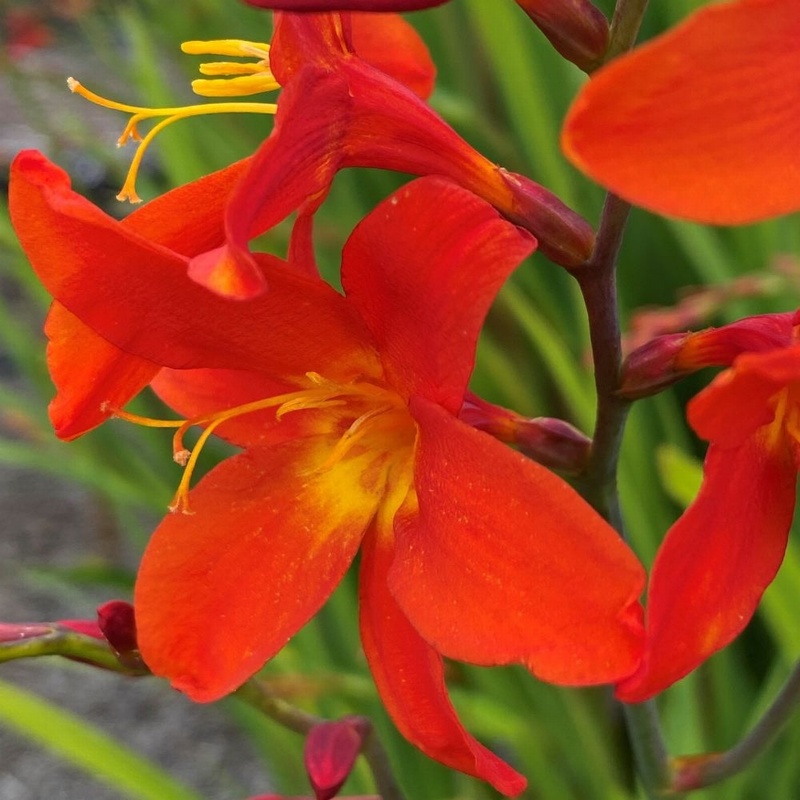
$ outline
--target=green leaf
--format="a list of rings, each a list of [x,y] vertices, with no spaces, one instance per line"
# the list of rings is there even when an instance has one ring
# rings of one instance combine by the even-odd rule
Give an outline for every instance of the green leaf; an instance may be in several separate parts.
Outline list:
[[[200,796],[110,737],[71,713],[56,707],[28,692],[0,680],[0,721],[40,746],[99,780],[115,788],[125,796],[139,800],[201,800]]]
[[[692,457],[673,445],[662,445],[657,452],[657,460],[659,473],[669,496],[684,508],[688,506],[694,499],[700,487],[703,475],[702,466],[698,460]]]

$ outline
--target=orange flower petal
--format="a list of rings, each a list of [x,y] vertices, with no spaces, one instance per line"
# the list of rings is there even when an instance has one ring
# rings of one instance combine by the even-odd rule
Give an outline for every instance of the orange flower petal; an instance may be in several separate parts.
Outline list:
[[[722,447],[735,447],[754,434],[757,428],[774,420],[776,408],[771,398],[792,382],[800,382],[800,344],[763,353],[744,353],[736,359],[732,368],[718,375],[712,383],[691,400],[688,409],[688,420],[699,436]]]
[[[166,517],[154,533],[143,558],[136,585],[135,603],[140,651],[149,668],[197,701],[212,701],[236,689],[278,651],[314,615],[343,576],[375,511],[383,480],[381,470],[371,470],[368,458],[348,458],[325,470],[319,469],[336,441],[335,437],[317,437],[249,451],[227,460],[210,472],[190,493],[191,514],[174,513]]]
[[[775,575],[782,561],[795,505],[797,468],[788,449],[767,448],[761,434],[751,437],[736,449],[723,449],[711,444],[706,458],[703,484],[697,498],[669,531],[657,555],[651,577],[647,610],[647,644],[641,668],[618,686],[617,697],[627,702],[640,702],[665,689],[701,664],[705,659],[732,641],[745,627],[753,615],[763,593]]]
[[[800,5],[794,0],[741,0],[711,5],[691,15],[683,24],[598,71],[582,91],[569,113],[564,127],[563,148],[572,161],[592,178],[629,201],[662,214],[713,224],[741,224],[800,210],[800,96]]]
[[[137,235],[153,241],[181,255],[191,257],[217,246],[224,240],[224,208],[233,187],[249,166],[249,157],[172,190],[136,208],[121,222],[124,228]]]
[[[433,91],[436,73],[435,65],[424,42],[414,28],[398,14],[366,13],[357,13],[350,14],[352,46],[356,54],[365,61],[402,83],[423,99],[428,98]]]
[[[493,298],[513,270],[536,247],[533,238],[500,217],[494,208],[463,188],[443,179],[429,177],[414,181],[393,194],[372,213],[359,223],[345,246],[342,259],[342,282],[348,299],[356,307],[376,340],[389,381],[405,395],[421,394],[456,414],[460,408],[473,366],[478,335]]]
[[[333,379],[356,374],[380,375],[380,365],[366,329],[342,296],[320,279],[306,276],[283,265],[278,258],[260,255],[256,267],[270,274],[271,290],[256,301],[231,302],[213,294],[187,277],[187,260],[175,252],[138,235],[71,190],[67,175],[39,154],[28,150],[18,155],[13,164],[10,190],[12,219],[21,242],[37,274],[49,292],[83,322],[121,350],[160,365],[180,369],[198,368],[247,369],[295,377],[314,369]]]
[[[397,556],[390,575],[390,586],[401,607],[420,634],[445,656],[485,665],[521,662],[541,679],[562,684],[584,685],[615,681],[631,673],[639,662],[643,636],[639,598],[644,586],[644,570],[614,530],[562,479],[481,432],[474,430],[428,402],[414,397],[410,408],[420,427],[414,475],[420,512],[396,517]]]
[[[61,439],[70,440],[103,423],[110,416],[112,408],[121,408],[144,388],[159,371],[159,367],[151,362],[125,353],[96,334],[56,301],[51,307],[44,328],[48,338],[47,361],[50,374],[58,393],[49,405],[49,415],[56,433]]]
[[[367,536],[362,547],[360,621],[364,649],[381,698],[388,712],[403,735],[430,757],[450,767],[487,781],[503,794],[512,796],[520,793],[526,786],[525,778],[476,741],[463,727],[448,697],[441,656],[420,637],[396,603],[387,587],[387,575],[393,559],[391,520],[384,518],[381,528]]]

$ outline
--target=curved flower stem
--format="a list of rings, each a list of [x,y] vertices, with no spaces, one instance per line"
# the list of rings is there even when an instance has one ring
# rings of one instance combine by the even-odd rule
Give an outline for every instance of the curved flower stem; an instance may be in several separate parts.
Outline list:
[[[764,714],[750,731],[733,747],[722,753],[678,757],[673,760],[673,773],[672,786],[675,791],[682,791],[699,789],[724,780],[741,771],[770,744],[800,705],[800,661],[793,669],[782,688]]]
[[[313,727],[326,721],[325,719],[304,711],[294,706],[270,692],[263,682],[256,679],[251,679],[244,684],[235,692],[234,696],[266,715],[282,726],[301,735],[306,735]]]
[[[630,403],[617,396],[622,356],[616,283],[616,261],[631,206],[612,194],[608,194],[603,209],[594,252],[591,259],[575,273],[582,293],[587,312],[594,366],[597,399],[596,420],[592,447],[587,465],[580,478],[581,494],[622,533],[622,526],[616,480],[619,450],[625,422]]]
[[[362,747],[362,754],[369,765],[375,779],[377,789],[382,800],[405,800],[404,796],[393,775],[388,755],[375,731],[371,728]]]
[[[596,421],[592,447],[586,469],[580,477],[577,487],[586,500],[624,536],[624,530],[617,487],[617,474],[619,451],[630,403],[617,395],[622,357],[616,282],[616,261],[630,209],[630,205],[609,193],[604,204],[594,254],[588,263],[576,273],[587,311],[594,364],[597,399]],[[648,797],[655,798],[670,785],[670,765],[655,704],[651,702],[623,706],[626,725],[634,753],[638,772]]]
[[[623,713],[636,764],[638,774],[647,797],[651,800],[662,797],[667,794],[674,800],[681,798],[678,787],[673,786],[672,777],[673,773],[668,753],[664,742],[659,715],[653,700],[638,704],[622,704]]]
[[[53,626],[50,631],[13,640],[0,641],[0,663],[26,658],[46,656],[60,656],[86,663],[92,666],[129,675],[144,675],[150,673],[142,665],[131,663],[123,663],[106,641],[65,629]],[[50,626],[31,626],[45,628]]]
[[[327,720],[299,709],[270,692],[263,682],[252,678],[236,691],[234,695],[288,729],[305,736],[314,727]],[[406,800],[392,772],[388,757],[377,735],[368,720],[364,717],[363,722],[369,726],[361,751],[373,774],[378,792],[383,800]]]
[[[611,24],[609,43],[604,60],[605,64],[633,47],[635,41],[648,4],[648,0],[617,0]]]

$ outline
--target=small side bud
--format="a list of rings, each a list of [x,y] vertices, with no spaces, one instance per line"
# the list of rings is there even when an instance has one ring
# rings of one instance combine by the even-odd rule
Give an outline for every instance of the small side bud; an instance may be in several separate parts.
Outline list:
[[[97,625],[103,636],[114,651],[121,664],[129,669],[138,671],[146,669],[139,653],[136,626],[133,606],[128,602],[117,600],[111,600],[97,608]]]
[[[42,623],[0,623],[0,644],[5,643],[11,643],[26,639],[29,639],[48,635],[54,632],[54,627],[50,625]]]
[[[538,249],[553,262],[568,269],[578,267],[588,260],[594,248],[595,232],[588,222],[565,204],[554,194],[538,184],[523,176],[501,169],[499,173],[511,193],[511,211],[504,210],[509,219],[532,233],[538,241]]]
[[[691,334],[682,333],[659,336],[635,350],[625,359],[622,369],[621,385],[617,393],[622,397],[631,400],[643,398],[657,393],[689,374],[693,370],[679,367],[678,360],[685,345]]]
[[[306,738],[304,753],[305,765],[317,800],[329,800],[335,796],[349,775],[360,752],[366,736],[370,730],[370,725],[365,718],[350,716],[337,721],[325,722],[313,727]]]
[[[564,420],[546,417],[527,418],[507,409],[492,404],[471,393],[467,397],[459,413],[459,418],[474,428],[488,433],[503,442],[517,447],[524,455],[551,469],[572,474],[580,472],[588,460],[591,447],[591,439]]]
[[[518,5],[526,12],[560,54],[586,72],[590,72],[600,65],[607,50],[609,37],[609,24],[603,13],[587,0],[517,0]]]

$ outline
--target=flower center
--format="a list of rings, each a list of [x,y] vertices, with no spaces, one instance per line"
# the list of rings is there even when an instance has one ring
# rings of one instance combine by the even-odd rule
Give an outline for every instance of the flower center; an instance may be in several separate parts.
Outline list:
[[[342,432],[326,459],[317,469],[324,470],[332,468],[355,449],[406,456],[414,443],[416,428],[405,403],[398,394],[380,385],[361,380],[345,384],[333,382],[314,372],[307,372],[303,382],[307,385],[300,390],[259,400],[189,419],[175,420],[161,420],[144,417],[116,409],[111,410],[114,417],[149,427],[176,428],[173,438],[173,459],[184,468],[183,475],[169,508],[191,514],[188,496],[192,477],[202,448],[220,425],[237,417],[274,408],[277,422],[290,413],[307,410],[323,410]],[[193,448],[187,448],[184,442],[185,434],[196,425],[204,427]]]
[[[132,114],[117,142],[119,148],[131,140],[139,143],[122,188],[116,199],[141,202],[135,187],[136,178],[146,149],[155,137],[167,126],[181,119],[208,114],[241,113],[275,114],[278,106],[274,103],[250,102],[221,102],[172,107],[151,108],[130,105],[107,99],[89,90],[71,76],[66,82],[71,91],[100,106]],[[277,90],[281,87],[272,73],[269,62],[269,45],[241,40],[213,40],[209,41],[191,41],[181,44],[184,52],[197,55],[203,54],[257,58],[257,62],[237,62],[219,61],[200,64],[199,71],[204,75],[216,77],[196,80],[191,83],[194,93],[208,97],[238,97]],[[144,120],[163,117],[143,138],[138,131],[138,124]]]

